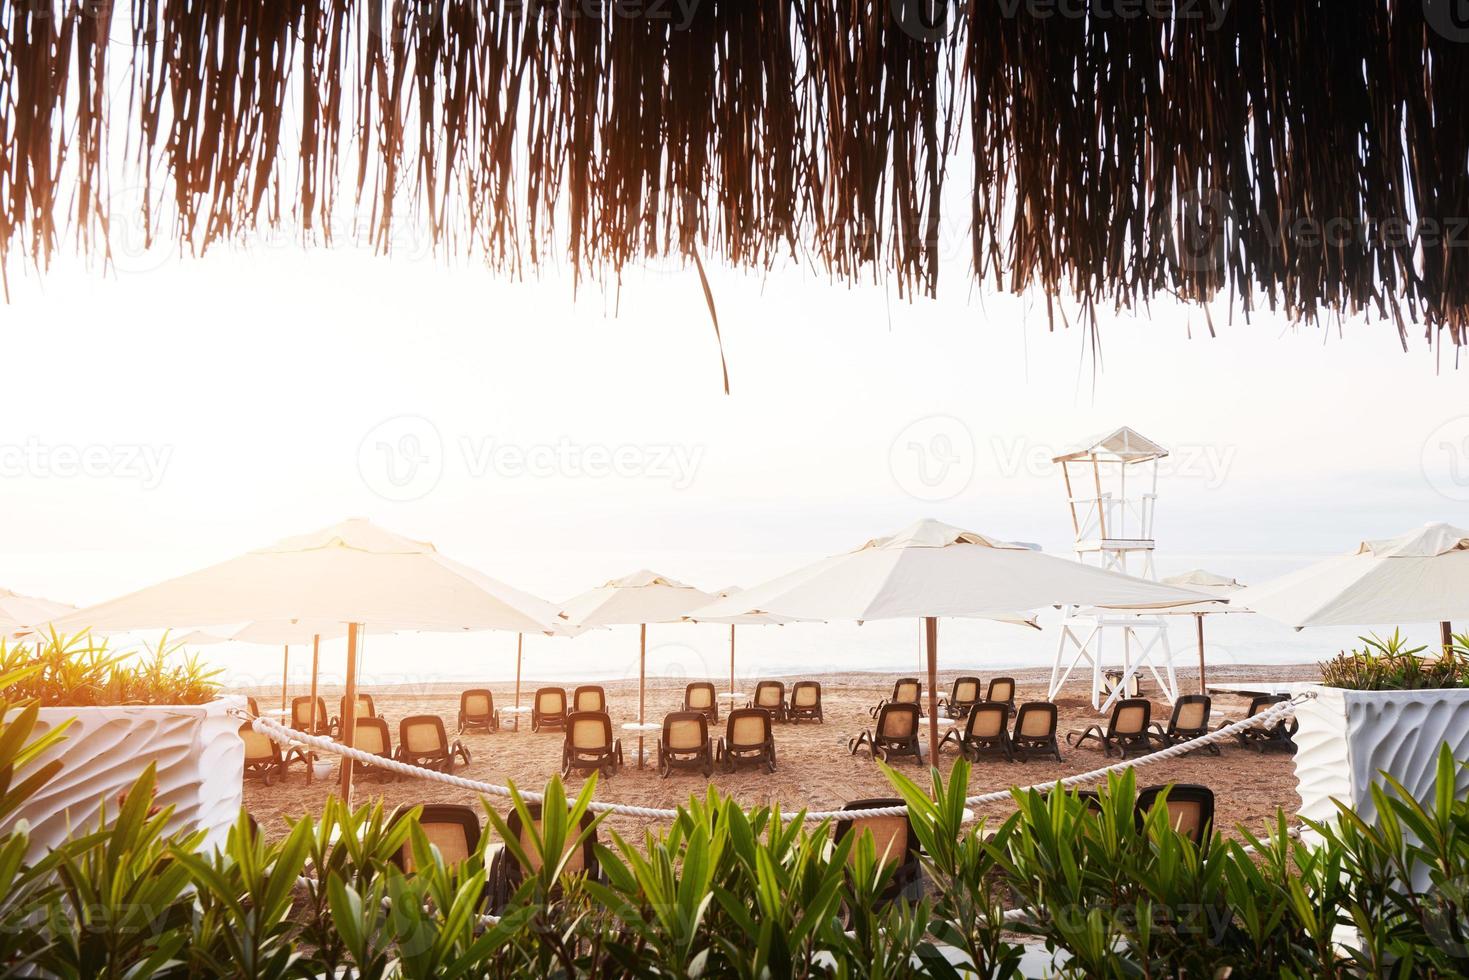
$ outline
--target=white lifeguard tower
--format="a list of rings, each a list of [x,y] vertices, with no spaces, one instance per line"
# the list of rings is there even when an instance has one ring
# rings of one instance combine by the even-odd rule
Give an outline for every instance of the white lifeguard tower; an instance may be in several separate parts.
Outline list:
[[[1053,459],[1061,468],[1066,487],[1078,561],[1154,581],[1154,518],[1159,460],[1169,455],[1165,448],[1125,426],[1087,446]],[[1048,696],[1052,701],[1078,665],[1090,666],[1092,705],[1104,711],[1133,688],[1145,668],[1172,701],[1178,694],[1166,620],[1155,614],[1137,614],[1087,607],[1065,607]],[[1105,657],[1114,657],[1122,678],[1104,691]]]

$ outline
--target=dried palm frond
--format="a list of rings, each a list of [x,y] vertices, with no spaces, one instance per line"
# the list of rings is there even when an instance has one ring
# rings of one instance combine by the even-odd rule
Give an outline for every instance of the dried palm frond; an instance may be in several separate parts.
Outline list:
[[[617,274],[631,262],[702,253],[758,269],[786,256],[811,257],[835,278],[888,277],[905,296],[937,290],[945,222],[966,228],[973,274],[1010,291],[1037,289],[1087,310],[1134,307],[1161,293],[1203,303],[1220,296],[1310,322],[1323,313],[1365,314],[1464,344],[1469,291],[1469,26],[1453,21],[1451,0],[630,0],[133,0],[125,18],[110,0],[0,0],[0,271],[13,253],[44,268],[66,229],[105,255],[112,224],[122,220],[196,252],[255,229],[293,227],[306,240],[332,241],[343,225],[386,252],[409,217],[437,251],[478,254],[512,275],[564,258],[578,274]],[[139,203],[113,215],[113,186],[130,167],[142,184]],[[970,182],[967,217],[943,214],[945,180]]]

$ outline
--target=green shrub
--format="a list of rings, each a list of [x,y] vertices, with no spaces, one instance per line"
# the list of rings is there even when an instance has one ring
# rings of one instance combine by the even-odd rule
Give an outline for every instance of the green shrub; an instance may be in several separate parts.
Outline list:
[[[16,678],[0,688],[0,698],[47,707],[133,705],[185,705],[209,703],[220,694],[215,678],[222,672],[206,668],[196,655],[180,655],[181,645],[169,643],[166,635],[159,645],[137,655],[117,655],[108,650],[107,643],[86,633],[65,637],[53,633],[40,641],[9,644],[0,639],[0,674],[17,674]]]
[[[1422,656],[1425,646],[1411,647],[1396,629],[1391,637],[1383,639],[1375,635],[1359,638],[1363,644],[1362,650],[1344,651],[1320,665],[1323,682],[1326,686],[1356,690],[1403,690],[1452,688],[1469,686],[1469,633],[1455,636],[1451,645],[1430,657]]]
[[[963,822],[971,768],[963,760],[925,787],[889,770],[925,852],[928,897],[883,905],[877,900],[892,877],[867,834],[832,842],[831,825],[761,807],[748,813],[712,789],[684,805],[671,825],[630,842],[596,822],[601,880],[561,874],[566,844],[579,840],[595,781],[571,799],[557,777],[545,787],[545,823],[528,845],[542,864],[489,916],[489,845],[498,837],[516,858],[529,858],[499,812],[485,808],[493,832],[465,862],[447,866],[414,817],[392,823],[377,804],[353,809],[331,799],[320,814],[291,821],[278,841],[268,841],[242,813],[222,850],[202,852],[197,835],[170,837],[163,830],[170,812],[150,813],[153,773],[147,771],[117,811],[33,865],[26,865],[24,825],[0,837],[0,976],[187,978],[614,976],[752,978],[961,976],[949,958],[983,977],[1016,977],[1024,940],[1047,948],[1067,977],[1448,977],[1468,972],[1465,885],[1469,880],[1469,803],[1455,795],[1456,764],[1445,748],[1438,761],[1438,796],[1423,808],[1390,783],[1374,792],[1381,819],[1372,825],[1344,810],[1339,824],[1310,826],[1323,840],[1314,847],[1290,836],[1284,817],[1240,842],[1213,834],[1198,844],[1171,828],[1163,802],[1139,817],[1132,773],[1112,778],[1092,808],[1071,792],[1015,792],[1016,811],[997,827]],[[10,777],[33,752],[33,712],[20,711],[0,733],[0,771]],[[393,860],[406,844],[417,871],[405,874]],[[28,792],[51,775],[43,770],[7,792]],[[1337,945],[1344,924],[1360,930],[1356,940]],[[529,822],[529,811],[517,793],[510,804]]]

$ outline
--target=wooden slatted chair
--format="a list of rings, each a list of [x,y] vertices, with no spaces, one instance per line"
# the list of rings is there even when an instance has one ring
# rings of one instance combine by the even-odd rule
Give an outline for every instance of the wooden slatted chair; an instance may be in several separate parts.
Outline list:
[[[895,757],[911,756],[916,763],[921,763],[921,744],[919,736],[919,711],[917,705],[905,702],[887,702],[879,711],[874,729],[870,729],[848,742],[849,752],[854,755],[863,745],[867,745],[874,758],[880,758],[886,762]]]
[[[763,708],[745,708],[729,711],[726,721],[726,734],[719,741],[716,747],[716,761],[721,762],[726,772],[734,772],[739,765],[763,765],[772,774],[776,769],[776,756],[771,712]]]
[[[435,715],[416,715],[402,719],[399,728],[400,735],[397,756],[400,761],[410,764],[445,772],[452,773],[454,758],[459,757],[466,765],[470,763],[470,752],[457,740],[450,743],[442,719]]]
[[[787,720],[791,722],[810,720],[824,724],[820,683],[815,681],[798,681],[793,685],[787,710]]]
[[[567,698],[565,690],[560,687],[545,687],[537,690],[532,703],[532,731],[537,732],[543,729],[565,730],[567,720]]]
[[[657,766],[661,777],[666,779],[674,769],[702,772],[706,778],[712,776],[714,764],[714,746],[708,730],[708,718],[703,712],[695,710],[668,713],[664,718],[662,734],[657,744]]]
[[[1151,702],[1145,699],[1129,699],[1121,699],[1115,704],[1110,718],[1105,728],[1098,724],[1089,725],[1082,731],[1072,731],[1067,734],[1067,744],[1073,747],[1080,747],[1090,739],[1098,741],[1109,758],[1115,748],[1125,759],[1130,753],[1144,754],[1152,750],[1152,741],[1149,731]]]
[[[490,732],[498,731],[500,723],[499,714],[494,705],[493,693],[488,689],[469,689],[461,692],[457,728],[460,733],[472,728]]]
[[[1020,705],[1015,717],[1013,730],[1010,737],[1012,751],[1022,762],[1029,761],[1032,754],[1053,755],[1058,762],[1062,761],[1058,738],[1058,706],[1051,702],[1027,702]]]

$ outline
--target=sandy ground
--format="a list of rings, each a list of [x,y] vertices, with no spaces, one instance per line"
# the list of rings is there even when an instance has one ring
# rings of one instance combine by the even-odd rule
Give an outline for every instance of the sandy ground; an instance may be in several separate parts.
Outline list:
[[[867,709],[890,691],[897,674],[845,673],[813,677],[822,683],[826,723],[777,724],[775,732],[779,765],[774,775],[747,769],[733,775],[716,771],[711,782],[746,805],[780,802],[784,809],[834,809],[854,799],[895,795],[865,749],[851,756],[846,741],[872,725]],[[1217,827],[1229,833],[1240,823],[1256,829],[1280,807],[1292,812],[1299,804],[1292,761],[1287,753],[1259,753],[1231,745],[1218,757],[1198,752],[1139,769],[1139,784],[1190,782],[1211,786],[1217,795]],[[461,735],[473,761],[454,770],[468,778],[538,790],[559,769],[563,735],[558,732],[531,733],[527,715],[518,731],[507,725],[499,733]],[[975,765],[970,794],[1045,781],[1107,765],[1100,748],[1069,749],[1063,734],[1100,720],[1079,685],[1073,684],[1059,699],[1063,762],[984,760]],[[634,763],[638,736],[620,732],[628,764],[617,775],[599,780],[595,795],[600,800],[670,808],[705,788],[700,774],[676,772],[664,781],[651,766],[640,771]],[[337,788],[337,775],[309,782],[299,764],[269,788],[253,778],[245,783],[245,805],[272,837],[284,833],[285,819],[319,811],[325,796]],[[388,719],[396,743],[398,720],[409,714],[438,713],[452,734],[458,708],[459,686],[438,686],[425,690],[372,689],[379,713]],[[356,801],[380,798],[388,808],[404,803],[476,801],[476,793],[409,778],[387,783],[371,776],[357,779]],[[1310,680],[1318,678],[1316,667],[1254,667],[1243,665],[1211,671],[1210,684],[1236,680]],[[613,725],[637,720],[637,684],[633,681],[605,683]],[[681,706],[683,687],[648,679],[647,717],[653,721]],[[1013,671],[1019,686],[1017,702],[1044,698],[1046,670]],[[1242,717],[1247,702],[1235,696],[1215,696],[1211,723]],[[1143,694],[1154,697],[1153,719],[1166,723],[1171,709],[1149,679]],[[653,822],[614,816],[609,825],[627,837]],[[499,708],[514,703],[513,685],[491,684]],[[280,691],[249,690],[267,707],[279,704]],[[980,815],[995,820],[1011,811],[1006,804],[981,809]],[[320,690],[334,714],[342,691],[324,687]],[[1179,673],[1180,690],[1197,690],[1196,675]],[[926,779],[925,771],[906,759],[897,764],[917,778]],[[537,681],[522,682],[522,704],[528,705]],[[942,750],[945,770],[955,756],[952,745]],[[583,780],[573,775],[569,784],[579,790]],[[944,694],[953,677],[941,674]],[[653,753],[656,735],[647,739],[647,752]],[[748,694],[754,684],[740,683]]]

